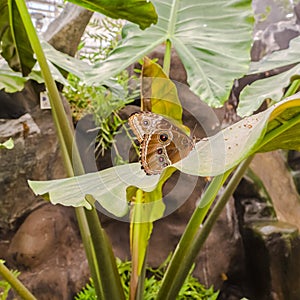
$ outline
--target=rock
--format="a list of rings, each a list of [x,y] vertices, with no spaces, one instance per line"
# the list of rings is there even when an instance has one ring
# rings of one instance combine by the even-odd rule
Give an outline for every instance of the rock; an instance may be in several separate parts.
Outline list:
[[[71,3],[67,3],[64,8],[62,12],[49,26],[44,34],[44,38],[52,45],[58,50],[71,56],[74,56],[77,51],[81,38],[90,19],[93,14],[93,12],[83,8]]]
[[[205,243],[198,256],[196,264],[195,274],[205,286],[209,287],[213,285],[215,289],[224,289],[224,285],[228,284],[228,282],[232,282],[241,283],[241,275],[244,271],[244,252],[241,235],[240,235],[234,203],[234,199],[232,197],[224,208],[213,227]]]
[[[246,266],[242,286],[243,286],[244,296],[250,299],[271,300],[294,300],[298,299],[300,294],[299,285],[300,282],[299,261],[300,234],[296,225],[278,220],[277,209],[279,201],[283,202],[280,206],[280,215],[286,218],[292,215],[288,202],[296,196],[292,182],[285,172],[288,172],[279,151],[256,156],[251,166],[252,168],[265,185],[263,187],[260,182],[254,182],[251,177],[244,179],[235,194],[237,211],[241,235],[243,240]],[[278,178],[281,178],[282,185],[278,185]],[[273,193],[278,193],[276,197]],[[292,220],[296,219],[291,217]]]
[[[289,170],[287,169],[285,160],[283,157],[282,152],[278,151],[261,154],[257,154],[251,164],[251,167],[256,174],[262,181],[270,195],[278,220],[289,223],[300,229],[300,218],[299,220],[300,210],[299,195],[291,174]]]
[[[1,102],[0,111],[0,119],[16,119],[20,117],[24,114],[29,112],[36,107],[39,102],[39,93],[44,90],[44,86],[33,81],[29,80],[25,85],[24,89],[22,91],[14,93],[6,93],[1,90],[0,93],[0,104]]]
[[[1,149],[0,154],[0,160],[1,164],[0,173],[0,192],[2,196],[0,199],[0,233],[4,234],[10,230],[14,230],[25,216],[37,207],[44,203],[44,201],[34,196],[27,183],[27,179],[36,180],[45,180],[65,177],[65,173],[61,159],[60,152],[50,110],[40,110],[37,106],[30,115],[26,114],[15,120],[0,120],[0,130],[1,142],[11,137],[14,140],[15,146],[12,150]]]
[[[259,221],[251,223],[245,228],[244,239],[246,255],[247,271],[248,278],[251,285],[249,291],[249,299],[272,300],[298,300],[300,293],[300,236],[297,227],[283,222],[263,222]]]
[[[7,261],[10,267],[17,268],[21,273],[19,278],[29,289],[34,294],[37,299],[55,299],[59,300],[72,299],[76,293],[83,287],[88,280],[89,276],[89,271],[85,254],[75,219],[73,208],[44,204],[43,206],[34,211],[27,217],[14,236],[9,247],[8,252]]]
[[[294,13],[293,9],[294,7],[292,3],[279,4],[277,1],[271,0],[267,0],[265,1],[253,1],[254,12],[257,17],[257,20],[254,31],[254,43],[252,48],[251,55],[253,61],[259,61],[264,56],[280,49],[284,49],[288,48],[290,40],[300,35],[300,30],[297,8]]]

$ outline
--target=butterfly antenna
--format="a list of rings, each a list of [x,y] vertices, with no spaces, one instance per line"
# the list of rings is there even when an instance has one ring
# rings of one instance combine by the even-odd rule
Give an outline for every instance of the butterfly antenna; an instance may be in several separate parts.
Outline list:
[[[196,123],[191,133],[191,137],[195,140],[195,133],[197,125],[197,123]]]
[[[194,128],[192,131],[192,132],[191,136],[194,142],[195,143],[201,140],[201,139],[196,137],[195,132],[198,124],[196,122]]]

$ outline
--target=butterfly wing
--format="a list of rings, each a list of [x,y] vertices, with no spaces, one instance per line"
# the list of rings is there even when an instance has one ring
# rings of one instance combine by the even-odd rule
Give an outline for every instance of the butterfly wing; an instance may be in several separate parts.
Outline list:
[[[142,166],[147,174],[159,174],[165,167],[178,161],[187,156],[194,147],[194,141],[180,129],[162,116],[149,112],[140,112],[132,115],[129,119],[129,124],[141,144],[141,160]]]
[[[172,128],[172,131],[160,130],[151,134],[145,135],[143,141],[141,145],[141,162],[144,169],[147,174],[159,174],[164,168],[181,160],[189,154],[194,147],[194,143],[192,139],[191,139],[177,128]]]
[[[128,120],[130,127],[140,143],[142,143],[143,139],[144,139],[144,135],[151,134],[156,127],[159,122],[163,122],[163,117],[150,112],[138,112],[131,115]]]

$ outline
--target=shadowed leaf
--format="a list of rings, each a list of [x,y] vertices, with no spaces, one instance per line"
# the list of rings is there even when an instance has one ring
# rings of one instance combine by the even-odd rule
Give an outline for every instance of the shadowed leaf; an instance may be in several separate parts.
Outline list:
[[[157,22],[157,16],[155,8],[151,2],[144,0],[92,0],[94,1],[86,0],[71,0],[68,2],[71,2],[86,8],[106,15],[112,18],[119,19],[124,19],[130,21],[139,25],[142,30]]]

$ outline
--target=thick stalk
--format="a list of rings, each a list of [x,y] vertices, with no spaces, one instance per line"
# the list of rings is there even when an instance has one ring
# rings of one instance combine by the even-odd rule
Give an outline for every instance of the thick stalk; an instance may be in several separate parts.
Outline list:
[[[171,300],[175,299],[191,268],[195,257],[199,253],[191,252],[191,250],[196,238],[201,227],[200,227],[206,215],[218,192],[231,172],[229,171],[224,174],[215,177],[202,197],[197,208],[193,214],[177,246],[168,268],[163,279],[162,285],[156,299],[159,300]]]
[[[294,95],[299,89],[300,85],[300,81],[299,79],[295,79],[297,80],[294,80],[285,93],[284,97],[282,98],[284,98]]]
[[[145,213],[144,208],[143,210],[144,196],[145,192],[137,188],[136,196],[135,200],[131,208],[130,221],[130,245],[132,261],[131,277],[130,282],[130,291],[129,300],[142,300],[144,293],[144,285],[146,264],[146,260],[148,243],[149,237],[151,233],[153,224],[149,222],[141,223],[144,218],[143,214]]]
[[[202,227],[198,230],[197,235],[192,245],[190,250],[193,254],[191,260],[193,262],[202,247],[213,227],[218,218],[229,199],[236,189],[253,158],[253,156],[249,156],[246,160],[242,162],[234,173],[229,182],[226,186],[222,194],[209,214]]]
[[[169,76],[171,61],[171,51],[172,45],[170,40],[168,38],[166,41],[166,45],[164,58],[163,65],[163,71]]]
[[[212,182],[199,204],[192,217],[180,241],[172,259],[163,281],[162,287],[157,298],[166,300],[171,299],[175,299],[188,274],[191,267],[198,254],[222,210],[239,183],[250,163],[253,157],[250,157],[242,163],[240,165],[230,180],[223,193],[201,228],[202,222],[212,204],[217,192],[220,188],[227,177],[229,176],[230,172],[225,173],[223,178],[220,176],[216,177],[216,182]],[[208,203],[204,208],[201,203]],[[180,245],[182,240],[182,245]],[[187,247],[186,249],[182,247]]]
[[[107,247],[105,254],[113,252],[107,238],[104,237],[97,213],[94,207],[90,212],[82,208],[77,208],[76,213],[82,238],[85,248],[97,294],[99,299],[103,297],[102,290],[105,297],[118,300],[124,298],[123,290],[118,296],[114,296],[116,291],[120,292],[121,283],[118,274],[115,259],[112,255],[104,256],[100,256],[96,250],[100,247]],[[47,62],[38,37],[33,25],[24,0],[15,0],[18,8],[32,47],[38,60],[49,96],[54,122],[57,132],[60,144],[62,148],[63,159],[67,168],[67,172],[68,176],[73,176],[72,162],[76,162],[77,171],[75,175],[84,174],[84,171],[78,150],[73,144],[73,131],[71,127],[62,104],[60,96],[55,83],[53,79]],[[110,282],[106,282],[107,278],[111,278],[110,274],[117,274],[117,276]],[[102,266],[105,260],[105,265],[111,266],[107,270]],[[110,271],[114,268],[114,272]],[[101,276],[101,283],[99,279]],[[101,243],[102,245],[96,244]],[[100,271],[101,264],[101,273]]]

